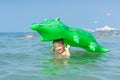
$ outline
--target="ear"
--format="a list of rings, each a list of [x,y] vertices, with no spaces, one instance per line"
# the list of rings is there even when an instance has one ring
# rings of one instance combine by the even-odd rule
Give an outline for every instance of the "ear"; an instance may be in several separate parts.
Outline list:
[[[56,18],[55,21],[60,21],[60,18]]]

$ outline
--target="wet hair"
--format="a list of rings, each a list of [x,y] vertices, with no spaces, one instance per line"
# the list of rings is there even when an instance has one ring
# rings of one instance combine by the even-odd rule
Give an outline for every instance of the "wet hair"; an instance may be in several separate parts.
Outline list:
[[[53,40],[53,44],[56,43],[64,44],[64,40],[62,39],[56,39],[58,40]]]

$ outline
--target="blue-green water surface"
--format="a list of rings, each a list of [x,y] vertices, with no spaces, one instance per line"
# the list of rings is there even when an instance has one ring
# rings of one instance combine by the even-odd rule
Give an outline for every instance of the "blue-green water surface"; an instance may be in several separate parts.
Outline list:
[[[40,42],[40,36],[35,33],[4,33],[0,33],[0,80],[119,80],[120,78],[120,36],[118,36],[96,37],[97,41],[102,45],[105,47],[110,49],[111,51],[112,52],[104,53],[93,53],[87,52],[84,50],[80,48],[72,47],[70,48],[71,56],[67,61],[68,61],[68,65],[60,64],[54,64],[54,57],[53,59],[54,51],[53,53],[50,49],[51,42]],[[27,37],[27,35],[31,35],[32,34],[34,36],[32,37]]]

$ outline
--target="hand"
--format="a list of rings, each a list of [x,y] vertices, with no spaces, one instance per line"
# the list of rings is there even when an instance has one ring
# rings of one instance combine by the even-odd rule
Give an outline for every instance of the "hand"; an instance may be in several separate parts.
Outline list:
[[[51,50],[51,51],[55,51],[55,50],[54,46]]]
[[[70,45],[68,45],[64,48],[67,49],[71,48],[70,47]]]

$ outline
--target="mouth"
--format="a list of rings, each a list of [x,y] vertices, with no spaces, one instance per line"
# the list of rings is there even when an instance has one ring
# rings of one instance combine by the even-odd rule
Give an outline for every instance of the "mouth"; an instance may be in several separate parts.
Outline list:
[[[60,54],[64,52],[64,50],[56,50],[56,52],[60,53]]]

